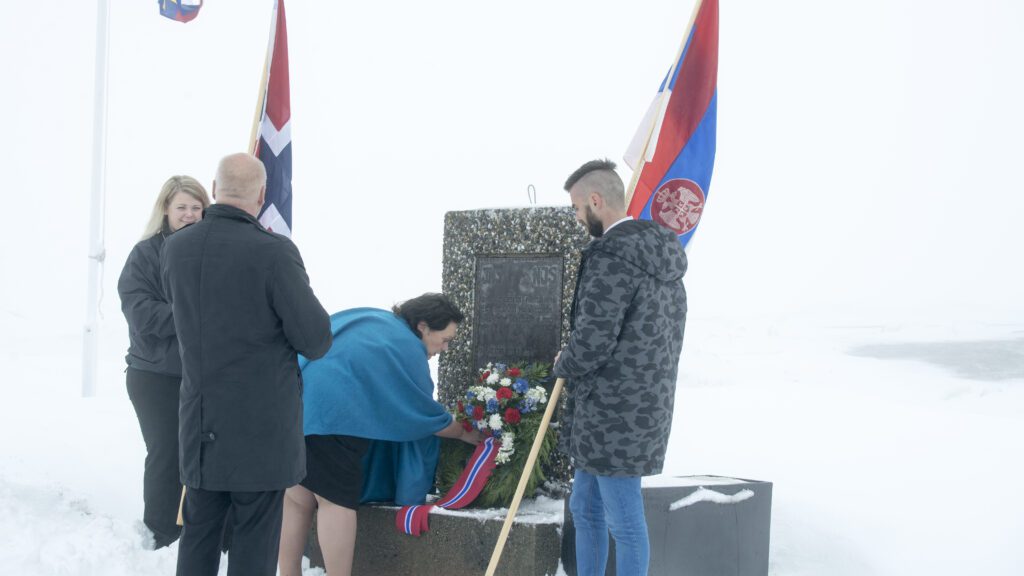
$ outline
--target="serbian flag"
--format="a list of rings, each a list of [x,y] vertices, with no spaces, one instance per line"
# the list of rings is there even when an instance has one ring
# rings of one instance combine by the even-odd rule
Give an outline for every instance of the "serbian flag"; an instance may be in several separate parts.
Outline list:
[[[202,0],[158,0],[161,15],[179,22],[186,23],[195,18],[202,6]]]
[[[625,161],[634,171],[632,188],[628,197],[628,214],[637,219],[652,220],[674,231],[685,248],[700,220],[710,187],[716,148],[717,86],[719,13],[719,0],[697,0],[690,26],[676,60],[663,81],[625,156]]]
[[[292,151],[290,131],[290,103],[289,74],[285,9],[283,0],[275,0],[264,78],[259,106],[259,122],[255,128],[252,153],[262,161],[266,169],[267,178],[265,203],[259,217],[260,223],[267,229],[290,237],[292,226]]]

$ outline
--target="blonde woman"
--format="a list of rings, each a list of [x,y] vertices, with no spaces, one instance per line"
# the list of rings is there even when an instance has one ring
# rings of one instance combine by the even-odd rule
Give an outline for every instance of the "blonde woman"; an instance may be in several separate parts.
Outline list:
[[[127,391],[136,412],[147,451],[144,472],[144,524],[152,532],[154,548],[166,547],[178,539],[181,529],[176,523],[181,488],[178,463],[178,403],[181,378],[181,362],[170,306],[163,294],[160,276],[160,256],[165,238],[182,228],[200,220],[210,203],[206,189],[190,176],[173,176],[165,182],[155,203],[143,236],[130,253],[119,279],[118,288],[122,310],[128,323],[130,344],[126,358]]]

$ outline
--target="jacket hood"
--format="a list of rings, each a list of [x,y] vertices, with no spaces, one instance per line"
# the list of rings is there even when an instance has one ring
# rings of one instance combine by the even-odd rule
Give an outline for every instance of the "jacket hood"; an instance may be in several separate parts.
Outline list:
[[[605,235],[592,241],[584,250],[606,252],[633,265],[661,281],[674,281],[682,279],[687,269],[687,257],[675,233],[654,222],[631,220],[617,225]]]

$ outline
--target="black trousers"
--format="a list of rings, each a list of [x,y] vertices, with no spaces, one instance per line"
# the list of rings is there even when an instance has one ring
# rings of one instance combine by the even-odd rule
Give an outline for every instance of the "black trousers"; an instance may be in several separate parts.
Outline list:
[[[231,492],[209,491],[191,487],[187,489],[183,511],[184,527],[179,544],[177,563],[177,576],[217,576],[219,568],[222,535],[229,512],[232,520],[233,532],[228,551],[228,576],[272,576],[276,575],[282,521],[284,490],[261,492]]]
[[[156,548],[166,546],[178,539],[181,528],[176,524],[182,486],[180,482],[178,443],[178,420],[180,377],[143,371],[129,367],[126,372],[127,392],[136,412],[147,451],[145,462],[143,491],[144,505],[143,522],[153,532]]]

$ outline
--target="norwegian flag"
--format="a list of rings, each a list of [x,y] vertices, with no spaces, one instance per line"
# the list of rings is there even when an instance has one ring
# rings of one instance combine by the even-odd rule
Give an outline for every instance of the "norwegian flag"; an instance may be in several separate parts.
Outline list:
[[[264,205],[259,217],[260,223],[267,229],[290,237],[292,226],[292,151],[290,129],[290,96],[285,9],[283,0],[275,0],[273,21],[268,48],[266,86],[262,87],[263,98],[258,133],[254,141],[253,154],[263,162],[267,173],[266,196]]]

